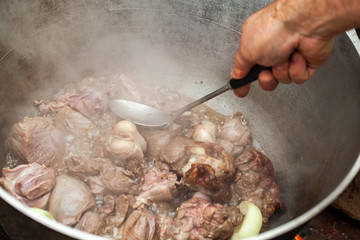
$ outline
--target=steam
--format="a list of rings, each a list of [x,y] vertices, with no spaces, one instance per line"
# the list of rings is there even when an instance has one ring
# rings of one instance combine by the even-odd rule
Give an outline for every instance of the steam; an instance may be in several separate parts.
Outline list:
[[[150,86],[165,86],[187,96],[198,98],[223,85],[230,76],[233,56],[237,47],[239,34],[233,26],[228,26],[231,12],[208,10],[206,4],[191,3],[186,6],[175,1],[162,1],[122,1],[118,2],[74,1],[36,1],[30,2],[2,1],[0,9],[2,18],[0,40],[0,65],[7,69],[1,72],[2,86],[0,91],[3,101],[0,111],[5,117],[1,119],[1,138],[5,139],[12,124],[22,120],[24,116],[33,114],[34,110],[31,103],[36,99],[52,99],[57,92],[69,83],[78,82],[89,76],[99,77],[114,74],[122,74],[140,81]],[[220,8],[230,7],[223,4]]]

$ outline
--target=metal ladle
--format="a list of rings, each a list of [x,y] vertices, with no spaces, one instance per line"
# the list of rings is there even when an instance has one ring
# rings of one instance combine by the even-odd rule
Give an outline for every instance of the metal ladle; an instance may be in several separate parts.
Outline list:
[[[170,114],[158,109],[151,107],[147,105],[131,101],[119,99],[114,99],[109,102],[109,108],[118,116],[126,120],[128,120],[138,125],[149,127],[161,127],[165,128],[172,124],[174,120],[178,118],[181,114],[231,89],[236,89],[241,87],[256,80],[257,80],[259,73],[264,70],[271,70],[271,67],[266,67],[258,65],[255,65],[245,77],[241,79],[231,79],[227,84],[222,87],[195,101],[185,106]]]

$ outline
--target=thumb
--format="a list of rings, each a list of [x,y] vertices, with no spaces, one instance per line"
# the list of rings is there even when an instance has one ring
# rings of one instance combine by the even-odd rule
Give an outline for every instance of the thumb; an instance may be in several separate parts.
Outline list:
[[[239,79],[245,77],[247,74],[255,64],[255,63],[245,59],[241,53],[240,54],[240,50],[238,50],[235,55],[234,62],[234,66],[231,73],[232,78],[237,79]]]

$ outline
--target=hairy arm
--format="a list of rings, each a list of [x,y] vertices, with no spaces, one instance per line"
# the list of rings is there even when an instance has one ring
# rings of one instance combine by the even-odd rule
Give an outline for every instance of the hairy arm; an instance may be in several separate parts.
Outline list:
[[[329,57],[333,47],[333,38],[338,34],[354,27],[360,26],[360,0],[278,0],[255,13],[246,20],[242,27],[242,34],[239,47],[234,60],[234,67],[232,73],[233,78],[241,78],[245,76],[252,66],[259,64],[273,67],[272,71],[263,71],[259,76],[259,85],[266,90],[274,90],[279,82],[284,83],[294,82],[300,84],[309,79],[319,67],[325,63]],[[250,88],[249,84],[236,90],[235,94],[240,97],[246,96]]]

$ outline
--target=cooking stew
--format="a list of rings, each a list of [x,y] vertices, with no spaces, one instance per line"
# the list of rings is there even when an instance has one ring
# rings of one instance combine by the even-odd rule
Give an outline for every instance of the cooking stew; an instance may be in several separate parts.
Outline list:
[[[122,75],[95,78],[87,78],[60,91],[54,100],[39,99],[34,101],[36,112],[13,126],[7,140],[8,153],[6,166],[2,170],[1,185],[17,199],[32,208],[47,210],[56,221],[87,232],[116,239],[229,239],[244,221],[247,214],[238,207],[240,203],[245,202],[252,204],[260,210],[263,224],[267,222],[277,209],[281,209],[280,189],[275,180],[275,174],[271,161],[260,150],[253,148],[251,132],[241,112],[234,112],[232,116],[224,116],[206,107],[200,107],[185,113],[173,124],[166,129],[152,129],[140,127],[130,122],[116,117],[108,108],[109,99],[118,98],[140,102],[170,112],[185,104],[189,100],[167,89],[152,89],[142,83]]]

